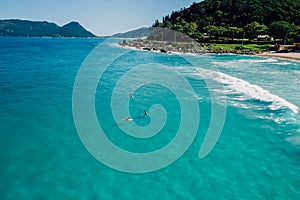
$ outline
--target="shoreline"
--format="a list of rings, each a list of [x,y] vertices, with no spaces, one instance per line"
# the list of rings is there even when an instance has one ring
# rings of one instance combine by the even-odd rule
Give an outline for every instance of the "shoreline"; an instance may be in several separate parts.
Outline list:
[[[124,48],[139,50],[144,51],[149,51],[163,53],[179,54],[188,55],[196,55],[208,53],[211,54],[221,54],[219,55],[225,54],[248,55],[279,58],[293,60],[300,61],[300,52],[277,53],[275,52],[260,52],[250,51],[236,50],[232,51],[222,50],[214,50],[206,49],[203,44],[191,43],[181,43],[164,42],[144,40],[138,40],[127,41],[123,41],[123,43],[118,43],[117,45]]]
[[[125,45],[125,46],[118,43],[115,43],[114,47],[115,46],[119,48],[124,48],[129,50],[140,51],[148,52],[159,53],[174,55],[189,55],[194,56],[206,54],[213,54],[208,52],[202,53],[204,52],[198,53],[183,52],[173,51],[163,52],[159,49],[153,50],[155,49],[145,49],[136,47],[128,46]]]
[[[195,43],[180,43],[178,42],[176,43],[164,41],[162,42],[160,41],[146,40],[136,39],[138,40],[133,40],[129,41],[123,40],[123,42],[117,44],[125,48],[135,49],[139,50],[157,52],[164,53],[193,54],[202,54],[207,52],[201,44]]]
[[[187,54],[192,54],[194,55],[207,53],[218,54],[231,54],[252,55],[257,55],[264,52],[254,48],[253,49],[249,49],[245,48],[246,49],[234,48],[233,48],[214,47],[210,46],[215,44],[209,44],[193,42],[180,42],[164,41],[136,39],[134,40],[123,40],[123,42],[120,42],[119,45],[126,48],[133,48],[141,50],[151,51],[164,53]]]
[[[294,52],[286,53],[267,53],[269,52],[265,53],[257,54],[257,56],[269,57],[280,58],[292,60],[300,61],[300,52],[298,53]]]

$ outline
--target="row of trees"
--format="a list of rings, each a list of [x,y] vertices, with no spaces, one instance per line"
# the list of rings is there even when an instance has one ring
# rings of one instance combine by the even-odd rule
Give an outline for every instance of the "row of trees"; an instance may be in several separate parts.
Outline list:
[[[195,3],[188,8],[180,9],[182,10],[172,12],[171,15],[166,15],[160,23],[157,19],[153,25],[155,27],[164,27],[178,31],[188,35],[194,38],[199,38],[203,37],[203,33],[208,33],[216,37],[223,36],[234,38],[243,38],[243,36],[250,39],[261,35],[268,34],[276,39],[281,39],[283,42],[288,40],[292,42],[300,42],[300,0],[284,0],[280,1],[276,0],[205,0],[199,3]]]
[[[200,30],[196,22],[183,22],[174,24],[168,23],[160,24],[157,20],[155,26],[160,26],[166,28],[172,29],[190,36],[195,39],[204,38],[205,32],[211,37],[217,38],[220,37],[228,37],[234,40],[234,38],[247,38],[250,40],[255,38],[259,35],[270,35],[276,39],[280,39],[285,44],[288,40],[291,42],[295,42],[300,41],[300,27],[289,23],[285,21],[277,21],[272,23],[268,26],[255,22],[250,23],[243,27],[227,26],[220,26],[210,25],[206,26]]]

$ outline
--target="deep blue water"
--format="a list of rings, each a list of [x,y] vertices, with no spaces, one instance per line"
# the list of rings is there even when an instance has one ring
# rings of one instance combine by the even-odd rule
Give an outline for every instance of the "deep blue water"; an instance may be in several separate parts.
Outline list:
[[[289,60],[236,55],[201,55],[197,56],[165,54],[151,52],[127,50],[112,45],[115,41],[104,41],[100,39],[0,38],[0,180],[0,199],[164,199],[300,199],[300,118],[299,114],[300,100],[300,63]],[[193,88],[194,94],[184,93],[182,83],[169,78],[174,88],[181,90],[185,95],[187,102],[196,100],[199,107],[200,119],[188,118],[188,122],[199,124],[197,135],[187,150],[178,160],[162,169],[148,173],[125,173],[109,167],[95,159],[86,149],[79,137],[73,117],[72,102],[73,88],[78,72],[84,61],[95,69],[104,67],[101,62],[118,52],[124,53],[110,62],[108,67],[99,81],[95,97],[95,111],[99,123],[109,139],[119,147],[131,152],[142,153],[155,151],[170,143],[176,135],[181,119],[180,101],[171,89],[157,84],[160,78],[169,79],[163,72],[156,73],[152,83],[146,84],[134,91],[129,91],[121,87],[126,96],[118,97],[117,101],[129,100],[129,112],[134,121],[122,121],[127,115],[114,119],[111,100],[114,88],[118,81],[128,71],[149,63],[159,63],[182,74]],[[143,127],[151,123],[153,115],[143,116],[143,110],[149,111],[153,104],[161,104],[164,108],[168,118],[158,134],[150,138],[136,138],[123,133],[120,128],[136,124]],[[203,160],[198,157],[199,150],[204,140],[212,115],[212,106],[219,108],[226,95],[226,116],[221,136],[212,151]],[[88,57],[89,53],[100,44],[99,58]],[[134,81],[142,81],[152,74],[147,72],[133,78]],[[129,92],[133,93],[134,98],[129,99]],[[91,80],[95,77],[86,76],[86,80]],[[196,113],[194,109],[186,113]],[[86,119],[88,128],[90,119]],[[186,134],[190,134],[188,126]]]

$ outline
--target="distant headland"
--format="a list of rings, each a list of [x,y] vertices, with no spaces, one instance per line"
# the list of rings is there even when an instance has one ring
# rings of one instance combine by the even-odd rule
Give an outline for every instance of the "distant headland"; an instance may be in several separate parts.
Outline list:
[[[122,33],[117,33],[112,35],[111,37],[116,38],[138,38],[147,37],[151,34],[152,30],[147,27],[143,27],[133,30]]]
[[[62,26],[58,26],[57,24],[51,22],[43,21],[34,21],[15,19],[8,19],[6,20],[0,20],[0,36],[4,36],[25,37],[95,37],[97,36],[87,30],[81,25],[77,22],[71,22],[67,24]]]

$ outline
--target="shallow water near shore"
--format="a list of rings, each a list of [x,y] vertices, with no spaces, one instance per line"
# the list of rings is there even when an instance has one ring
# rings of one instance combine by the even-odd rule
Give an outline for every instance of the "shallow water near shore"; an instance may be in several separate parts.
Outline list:
[[[133,118],[133,122],[125,122],[121,119],[114,121],[111,111],[111,95],[115,85],[125,72],[138,65],[153,62],[166,65],[184,75],[194,89],[199,106],[200,120],[197,135],[191,146],[177,161],[163,169],[151,173],[137,174],[124,173],[108,167],[98,161],[86,150],[77,133],[72,114],[72,94],[74,82],[81,64],[88,55],[104,39],[12,38],[0,37],[0,157],[1,199],[161,199],[300,199],[300,148],[299,144],[300,126],[300,95],[299,91],[300,81],[300,62],[280,59],[237,55],[183,55],[163,54],[154,52],[130,50],[127,54],[114,61],[103,75],[96,93],[95,108],[99,122],[110,140],[123,149],[137,153],[153,151],[168,144],[176,134],[180,120],[180,106],[175,94],[166,88],[153,84],[146,85],[133,93],[134,97],[130,102],[130,113]],[[222,99],[226,93],[227,105],[226,118],[222,133],[214,149],[204,159],[199,159],[198,153],[209,125],[212,103],[210,94],[214,94]],[[117,127],[125,123],[135,123],[143,127],[149,123],[149,118],[143,115],[143,111],[158,103],[163,105],[168,115],[165,125],[159,134],[149,139],[136,139],[125,134]],[[103,54],[120,50],[116,45],[107,45]],[[207,88],[205,80],[211,80],[216,86],[223,85],[222,91],[217,87]],[[214,103],[219,106],[218,99]]]

